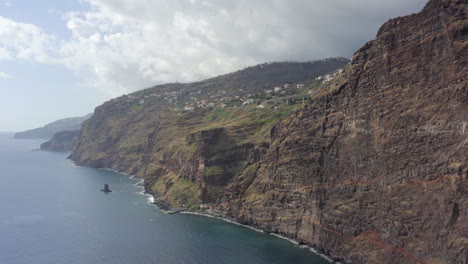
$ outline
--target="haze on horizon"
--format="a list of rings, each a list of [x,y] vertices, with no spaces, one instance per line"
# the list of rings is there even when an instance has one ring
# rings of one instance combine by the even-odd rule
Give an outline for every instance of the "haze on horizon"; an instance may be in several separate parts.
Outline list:
[[[355,50],[374,37],[380,25],[391,18],[417,12],[425,5],[426,0],[397,0],[393,1],[375,0],[339,0],[329,1],[307,0],[274,0],[270,1],[254,0],[227,1],[199,0],[158,1],[144,0],[61,0],[41,1],[9,0],[0,2],[0,83],[2,98],[0,121],[0,131],[19,131],[41,126],[61,118],[81,116],[93,111],[94,107],[111,98],[157,84],[169,82],[190,82],[230,72],[255,64],[272,61],[307,61],[337,56],[350,57]]]

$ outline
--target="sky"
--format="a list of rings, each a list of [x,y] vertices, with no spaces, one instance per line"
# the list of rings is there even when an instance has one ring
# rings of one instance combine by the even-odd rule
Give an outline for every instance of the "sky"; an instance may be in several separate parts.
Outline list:
[[[112,98],[158,84],[170,82],[190,82],[223,74],[260,63],[278,61],[307,61],[332,57],[351,57],[354,52],[369,40],[374,38],[380,25],[392,18],[418,12],[426,4],[425,0],[195,0],[0,0],[0,131],[19,131],[41,126],[61,118],[80,116],[93,112],[95,107]]]

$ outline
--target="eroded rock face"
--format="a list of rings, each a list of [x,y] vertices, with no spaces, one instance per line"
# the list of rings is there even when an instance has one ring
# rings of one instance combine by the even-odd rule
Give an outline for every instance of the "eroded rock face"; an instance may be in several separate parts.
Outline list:
[[[247,112],[241,121],[236,116],[222,117],[207,109],[180,114],[160,109],[159,101],[154,106],[131,105],[121,98],[98,107],[90,120],[84,123],[78,144],[70,157],[80,165],[110,168],[145,178],[145,189],[157,196],[159,205],[165,208],[186,205],[194,207],[207,202],[214,212],[271,232],[275,232],[313,246],[346,263],[467,263],[468,227],[468,147],[467,30],[467,4],[460,0],[431,0],[420,13],[391,20],[382,26],[375,40],[369,42],[354,55],[352,62],[343,73],[330,82],[310,104],[294,112],[291,116],[273,126],[267,121],[279,117],[256,115],[263,121],[255,120]]]
[[[218,206],[219,211],[247,223],[294,238],[322,249],[333,256],[350,263],[467,263],[468,245],[468,143],[467,35],[468,26],[466,1],[454,0],[431,0],[420,13],[391,20],[382,26],[375,40],[369,42],[355,54],[350,67],[329,85],[328,91],[307,106],[293,114],[291,118],[277,124],[272,131],[272,144],[256,175],[255,181],[239,194],[227,191],[226,201]],[[233,182],[230,189],[236,189],[240,184]]]
[[[75,130],[73,131],[63,131],[55,133],[52,138],[48,141],[41,144],[40,148],[42,149],[40,150],[55,151],[70,151],[74,148],[76,141],[80,134],[80,130]]]

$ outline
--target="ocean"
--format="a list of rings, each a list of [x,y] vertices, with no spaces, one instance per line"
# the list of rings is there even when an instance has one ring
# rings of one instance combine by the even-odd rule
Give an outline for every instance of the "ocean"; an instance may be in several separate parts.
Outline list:
[[[188,214],[166,215],[149,202],[152,198],[143,194],[143,188],[138,184],[140,180],[115,172],[76,166],[66,158],[68,153],[32,151],[43,142],[39,140],[23,140],[11,139],[12,134],[0,133],[0,264],[102,264],[107,263],[138,264],[142,263],[179,264],[321,264],[330,263],[317,254],[283,239],[218,219]],[[107,194],[100,191],[104,184],[108,184],[112,192]]]

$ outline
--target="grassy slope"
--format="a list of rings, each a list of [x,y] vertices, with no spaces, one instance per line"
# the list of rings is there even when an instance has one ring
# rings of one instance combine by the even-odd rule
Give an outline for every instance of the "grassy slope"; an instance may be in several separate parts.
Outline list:
[[[310,81],[317,76],[333,71],[347,63],[344,59],[305,63],[277,63],[254,66],[237,72],[190,84],[165,84],[114,99],[98,107],[89,121],[85,122],[78,145],[70,157],[81,165],[110,168],[146,178],[147,189],[158,194],[167,202],[174,206],[186,205],[194,208],[203,202],[214,202],[219,198],[224,187],[235,177],[242,177],[249,181],[250,170],[257,169],[249,160],[255,151],[261,151],[262,145],[268,145],[271,127],[280,119],[287,117],[293,108],[302,104],[289,105],[279,103],[276,109],[269,103],[265,109],[256,108],[256,104],[244,107],[210,108],[198,108],[194,111],[188,112],[179,110],[188,102],[199,101],[203,99],[214,100],[213,96],[223,97],[244,96],[255,93],[264,93],[264,90],[287,83],[303,83],[307,85],[300,94],[317,84]],[[208,144],[203,143],[211,138],[203,138],[203,133],[210,133],[218,128],[223,128],[222,133]],[[196,134],[199,142],[190,144],[187,138]],[[177,97],[173,103],[169,100]],[[240,159],[230,163],[234,159]]]
[[[248,143],[259,145],[263,143],[269,144],[269,131],[276,121],[287,116],[296,105],[287,107],[276,111],[272,109],[259,109],[253,106],[245,108],[232,108],[203,110],[193,113],[186,113],[177,116],[170,113],[164,113],[173,117],[165,119],[170,123],[165,124],[156,144],[157,151],[152,152],[152,160],[144,177],[149,177],[161,168],[165,169],[169,172],[157,179],[155,183],[151,186],[151,190],[158,193],[164,199],[170,202],[172,206],[179,206],[184,205],[196,209],[200,203],[215,202],[225,184],[213,184],[208,187],[206,195],[202,198],[199,186],[209,182],[218,182],[222,176],[231,173],[235,177],[243,173],[246,165],[246,161],[238,163],[225,165],[206,165],[226,158],[231,155],[236,155],[236,147]],[[209,146],[213,155],[206,159],[204,167],[201,171],[204,180],[197,185],[194,181],[180,178],[180,166],[171,167],[167,162],[175,159],[187,162],[191,160],[193,156],[197,156],[201,146],[194,144],[189,145],[186,140],[187,136],[216,128],[226,128],[228,133]]]

